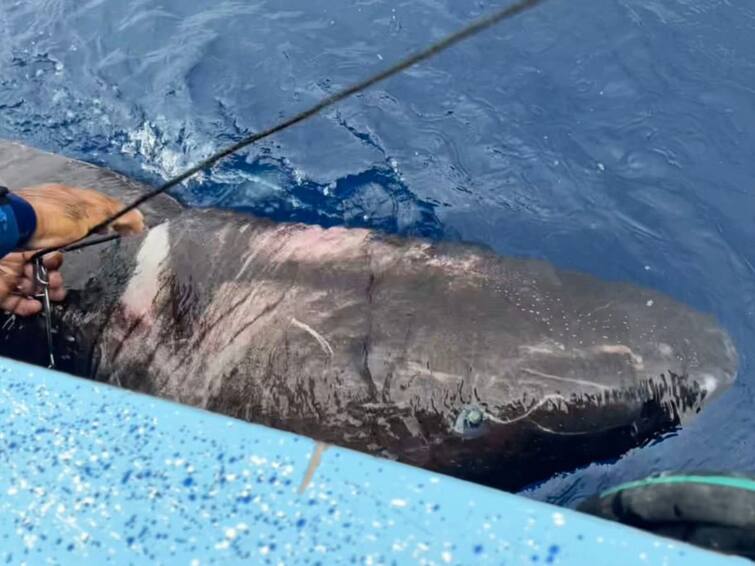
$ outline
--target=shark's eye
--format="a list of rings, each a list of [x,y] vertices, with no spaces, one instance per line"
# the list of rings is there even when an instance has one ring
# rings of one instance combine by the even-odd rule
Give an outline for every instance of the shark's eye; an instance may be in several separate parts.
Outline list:
[[[465,436],[473,435],[474,436],[481,431],[485,422],[485,414],[480,408],[474,407],[469,407],[463,409],[458,415],[454,424],[454,430],[458,433]]]
[[[476,408],[467,410],[465,417],[467,426],[470,428],[476,428],[480,426],[484,420],[484,416],[482,412]]]

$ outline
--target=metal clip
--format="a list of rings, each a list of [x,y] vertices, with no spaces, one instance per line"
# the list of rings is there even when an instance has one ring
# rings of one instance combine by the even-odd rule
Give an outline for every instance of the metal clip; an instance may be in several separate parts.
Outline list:
[[[49,369],[55,369],[55,363],[53,347],[52,328],[52,311],[49,293],[49,279],[47,270],[43,263],[42,257],[37,257],[34,262],[35,282],[41,286],[42,292],[36,296],[43,300],[43,311],[45,319],[47,341],[49,357]]]

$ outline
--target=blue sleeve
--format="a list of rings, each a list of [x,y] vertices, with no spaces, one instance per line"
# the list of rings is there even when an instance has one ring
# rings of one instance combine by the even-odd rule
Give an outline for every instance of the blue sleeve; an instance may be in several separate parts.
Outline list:
[[[17,224],[15,219],[15,215],[9,204],[3,204],[0,208],[0,258],[15,250],[19,239],[19,233]]]
[[[0,258],[21,247],[30,239],[36,229],[36,214],[30,204],[16,195],[8,193],[0,197]]]

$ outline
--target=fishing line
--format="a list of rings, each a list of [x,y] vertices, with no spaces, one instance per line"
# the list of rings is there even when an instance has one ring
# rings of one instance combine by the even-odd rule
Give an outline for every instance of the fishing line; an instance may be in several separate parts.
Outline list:
[[[450,47],[495,25],[542,4],[546,0],[521,0],[516,3],[475,21],[462,29],[401,60],[392,66],[374,75],[341,90],[334,94],[323,99],[311,107],[265,130],[249,136],[214,154],[153,190],[146,193],[110,217],[90,229],[85,236],[66,246],[54,246],[43,249],[34,254],[32,260],[57,250],[70,251],[101,243],[106,240],[101,239],[83,242],[88,237],[107,228],[111,223],[153,198],[165,192],[243,148],[286,129],[315,115],[339,102],[442,52]],[[112,236],[113,241],[119,236]]]

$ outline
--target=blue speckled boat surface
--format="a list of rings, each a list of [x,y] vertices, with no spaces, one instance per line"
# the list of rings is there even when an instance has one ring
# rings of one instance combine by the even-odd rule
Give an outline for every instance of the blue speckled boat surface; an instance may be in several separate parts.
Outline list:
[[[0,440],[2,446],[0,560],[13,564],[211,564],[215,563],[326,564],[628,564],[683,565],[745,563],[566,510],[346,450],[320,445],[307,439],[2,359],[0,363],[0,413],[3,424]]]

